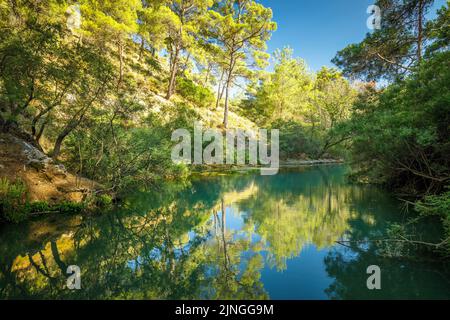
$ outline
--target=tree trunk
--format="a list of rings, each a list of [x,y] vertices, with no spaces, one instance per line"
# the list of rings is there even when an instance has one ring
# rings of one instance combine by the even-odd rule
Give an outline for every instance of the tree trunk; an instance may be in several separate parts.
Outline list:
[[[61,134],[58,136],[53,149],[52,156],[55,160],[57,160],[60,154],[61,150],[61,146],[63,141],[68,134],[70,132],[65,133],[65,131],[64,130],[64,134]]]
[[[122,40],[119,40],[118,44],[119,62],[120,62],[119,69],[119,78],[117,87],[120,88],[121,85],[123,80],[124,68],[123,51],[123,47]]]
[[[235,56],[232,54],[230,57],[230,61],[229,70],[226,83],[226,94],[225,98],[224,115],[224,122],[223,122],[225,129],[228,128],[228,115],[229,105],[230,89],[234,71],[234,68],[236,63]]]
[[[224,203],[224,199],[221,199],[222,220],[222,237],[224,253],[224,264],[225,270],[229,271],[228,270],[228,262],[229,260],[227,248],[226,233],[226,209]]]
[[[144,39],[145,38],[141,37],[141,41],[139,53],[139,57],[138,61],[141,61],[143,56],[144,48],[145,50],[145,44]]]
[[[222,84],[225,72],[225,70],[223,70],[221,76],[218,87],[217,97],[216,102],[216,109],[218,109],[219,105],[223,95],[225,86],[222,89]]]
[[[97,98],[103,88],[104,87],[100,87],[97,91],[94,96],[89,103],[88,103],[78,111],[64,128],[62,132],[58,136],[56,141],[54,147],[52,154],[52,156],[56,161],[60,154],[61,148],[62,143],[64,140],[83,120],[87,111]],[[104,82],[103,86],[106,84]]]
[[[47,113],[47,110],[46,110],[39,112],[33,119],[31,125],[31,132],[33,136],[36,136],[37,130],[36,128],[37,126],[38,121]]]
[[[65,274],[67,269],[67,265],[63,262],[59,253],[58,246],[57,248],[57,244],[54,240],[50,242],[51,246],[51,250],[53,258],[57,265],[59,267],[63,274]]]
[[[39,130],[35,135],[35,139],[36,141],[40,146],[40,140],[42,136],[46,126],[48,124],[49,120],[49,116],[48,115],[42,124]]]
[[[2,116],[1,111],[0,113],[0,132],[6,132],[6,121]]]
[[[60,155],[62,143],[64,140],[81,122],[84,116],[85,111],[83,111],[82,114],[79,119],[73,119],[67,124],[63,130],[58,136],[53,149],[52,156],[56,161]]]
[[[176,77],[178,70],[178,63],[179,55],[180,51],[179,48],[176,48],[172,61],[171,68],[170,76],[169,85],[166,97],[167,100],[169,100],[173,94],[175,89],[175,85]]]
[[[226,130],[228,127],[228,110],[229,92],[229,82],[227,82],[226,91],[225,103],[224,108],[224,119],[223,123]]]
[[[232,74],[232,70],[230,69],[226,83],[225,93],[225,97],[224,116],[224,121],[223,123],[225,128],[228,128],[228,120],[229,102],[230,88],[231,84]]]
[[[208,64],[208,68],[207,71],[203,85],[205,87],[206,87],[209,80],[209,78],[211,71],[212,67],[211,64]]]

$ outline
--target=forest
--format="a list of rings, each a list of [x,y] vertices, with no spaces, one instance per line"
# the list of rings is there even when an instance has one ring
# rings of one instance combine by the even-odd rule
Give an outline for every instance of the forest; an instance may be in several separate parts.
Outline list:
[[[267,43],[278,28],[271,9],[254,0],[0,0],[0,219],[3,223],[24,221],[36,214],[51,212],[77,212],[110,207],[131,189],[160,190],[165,182],[174,181],[180,185],[187,183],[193,174],[211,169],[174,164],[171,159],[171,132],[182,127],[192,130],[197,120],[210,128],[280,129],[280,155],[283,161],[331,159],[348,163],[353,168],[349,179],[356,184],[378,184],[394,194],[411,210],[419,212],[422,217],[433,216],[441,222],[443,234],[439,243],[429,245],[441,255],[447,257],[450,249],[450,51],[450,15],[448,4],[439,9],[434,18],[427,19],[433,0],[375,0],[384,13],[380,28],[368,33],[361,43],[350,44],[338,52],[333,60],[335,68],[324,67],[315,73],[289,46],[267,53]],[[79,200],[48,196],[44,191],[34,196],[30,180],[48,170],[45,174],[50,184],[59,179],[73,177]],[[22,160],[17,156],[18,144],[37,151],[40,159]],[[392,237],[404,237],[403,225],[392,225]],[[224,166],[215,170],[227,172],[231,169]]]

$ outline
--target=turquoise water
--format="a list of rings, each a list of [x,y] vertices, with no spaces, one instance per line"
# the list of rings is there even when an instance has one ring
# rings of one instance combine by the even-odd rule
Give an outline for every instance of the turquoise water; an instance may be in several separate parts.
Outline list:
[[[219,177],[198,179],[186,188],[171,186],[149,193],[136,193],[124,199],[120,209],[97,216],[75,216],[49,217],[17,226],[3,226],[0,231],[0,298],[41,299],[61,298],[66,299],[414,299],[450,299],[450,274],[445,265],[417,256],[406,258],[398,255],[408,249],[398,244],[367,241],[386,238],[387,223],[402,223],[407,221],[408,215],[402,211],[399,203],[385,192],[373,187],[349,184],[345,178],[346,166],[321,166],[293,170],[269,177],[253,175]],[[381,290],[373,291],[367,289],[367,267],[377,264],[381,269]],[[78,265],[81,271],[81,290],[66,289],[68,265]],[[431,222],[422,226],[431,237],[439,232]]]

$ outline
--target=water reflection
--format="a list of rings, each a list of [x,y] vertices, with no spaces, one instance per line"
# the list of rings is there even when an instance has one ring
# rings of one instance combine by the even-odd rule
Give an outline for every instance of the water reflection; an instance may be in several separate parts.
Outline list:
[[[448,274],[442,266],[429,265],[430,272],[425,272],[422,264],[380,258],[375,246],[339,246],[336,241],[342,239],[362,239],[380,236],[385,228],[386,222],[401,219],[396,202],[375,189],[347,184],[344,177],[345,168],[337,166],[305,169],[267,177],[252,175],[203,179],[182,190],[167,186],[158,192],[134,194],[117,211],[97,217],[53,217],[19,226],[3,227],[0,236],[0,298],[131,299],[212,299],[327,298],[334,299],[377,298],[403,298],[405,290],[415,297],[449,297]],[[376,263],[382,266],[388,284],[382,292],[368,292],[366,285],[366,266]],[[81,268],[82,289],[74,291],[66,289],[66,270],[68,265],[77,265]],[[324,272],[316,275],[317,268]],[[277,286],[276,282],[288,285]]]

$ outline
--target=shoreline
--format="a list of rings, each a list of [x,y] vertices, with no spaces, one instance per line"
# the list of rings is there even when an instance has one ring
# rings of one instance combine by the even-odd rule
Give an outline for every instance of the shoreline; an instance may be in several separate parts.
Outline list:
[[[196,171],[195,169],[191,172],[191,177],[203,177],[207,176],[239,174],[245,174],[260,170],[265,167],[259,166],[235,166],[218,165],[214,166],[198,166]],[[316,160],[290,160],[280,161],[279,169],[292,169],[304,167],[320,165],[325,165],[344,164],[347,162],[342,159],[337,160],[335,159],[318,159]]]

